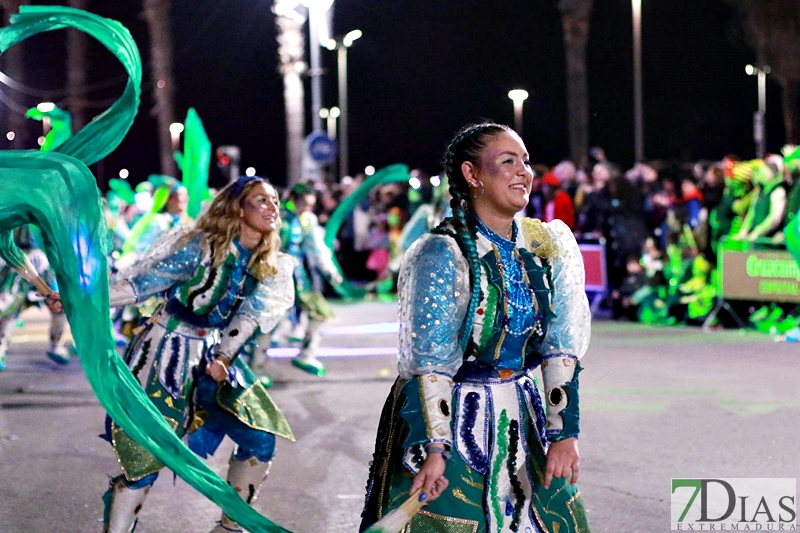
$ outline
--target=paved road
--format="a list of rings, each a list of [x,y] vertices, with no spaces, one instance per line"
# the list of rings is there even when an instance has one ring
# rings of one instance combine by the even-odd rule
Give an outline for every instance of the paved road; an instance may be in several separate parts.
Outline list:
[[[595,324],[592,346],[583,361],[587,370],[581,374],[582,405],[581,484],[594,533],[664,532],[669,530],[670,477],[797,477],[800,472],[798,455],[800,402],[800,346],[774,343],[765,336],[728,331],[706,334],[691,328],[659,328],[605,322]],[[274,358],[269,365],[276,382],[271,392],[289,420],[299,441],[294,444],[280,441],[275,466],[255,506],[286,528],[301,533],[352,533],[356,532],[379,410],[394,378],[394,304],[363,303],[336,307],[340,317],[326,328],[324,340],[328,377],[319,380],[292,367],[287,358]],[[116,461],[109,446],[95,436],[102,431],[103,412],[84,379],[78,359],[58,368],[44,357],[46,319],[35,311],[25,316],[26,325],[16,331],[5,372],[0,373],[0,533],[98,533],[107,474],[117,474]],[[204,533],[210,530],[219,512],[183,482],[163,473],[141,512],[139,533]],[[226,442],[209,464],[222,473],[231,445]]]

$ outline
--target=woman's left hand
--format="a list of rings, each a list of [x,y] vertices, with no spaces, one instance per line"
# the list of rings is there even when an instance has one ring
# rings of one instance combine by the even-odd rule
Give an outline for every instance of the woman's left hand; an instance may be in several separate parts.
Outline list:
[[[206,366],[206,370],[205,373],[213,378],[215,382],[220,383],[226,380],[228,376],[228,367],[218,356],[216,359]]]
[[[579,453],[578,449],[577,438],[573,437],[551,443],[547,453],[547,461],[546,474],[544,482],[544,488],[549,489],[552,478],[567,478],[571,476],[571,485],[577,483],[579,471]]]

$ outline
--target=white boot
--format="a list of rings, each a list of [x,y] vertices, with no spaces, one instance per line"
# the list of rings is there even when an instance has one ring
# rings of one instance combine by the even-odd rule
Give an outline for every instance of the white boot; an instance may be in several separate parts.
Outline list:
[[[259,491],[268,474],[272,462],[260,462],[255,457],[242,461],[237,460],[232,456],[229,465],[227,480],[229,484],[248,504],[252,504],[256,499]],[[210,533],[244,533],[244,529],[237,523],[223,513],[220,521]]]
[[[103,499],[105,504],[104,525],[103,533],[132,533],[136,526],[138,514],[151,487],[146,487],[139,489],[132,489],[126,486],[123,480],[123,476],[119,476],[110,480],[109,485],[109,490],[104,494]]]
[[[67,323],[66,315],[63,313],[52,313],[50,327],[50,344],[47,350],[47,355],[50,359],[59,364],[64,365],[68,364],[71,358],[71,354],[65,338],[65,331]]]
[[[308,325],[301,349],[299,353],[292,361],[293,365],[305,371],[323,378],[326,372],[324,365],[316,358],[314,354],[321,341],[321,335],[319,331],[324,321],[310,319]]]
[[[6,354],[10,340],[11,332],[14,329],[15,321],[13,317],[7,317],[0,319],[0,371],[6,367]]]

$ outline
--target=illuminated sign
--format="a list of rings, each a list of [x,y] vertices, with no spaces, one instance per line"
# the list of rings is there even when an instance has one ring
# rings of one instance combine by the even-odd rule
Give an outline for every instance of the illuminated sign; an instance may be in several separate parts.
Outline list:
[[[777,302],[793,302],[800,303],[800,267],[791,255],[786,250],[728,250],[722,249],[720,258],[721,286],[721,294],[724,299],[732,299]]]

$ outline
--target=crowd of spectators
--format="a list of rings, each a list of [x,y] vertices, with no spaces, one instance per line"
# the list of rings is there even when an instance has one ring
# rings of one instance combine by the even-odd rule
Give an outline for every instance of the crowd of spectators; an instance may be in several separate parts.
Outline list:
[[[783,155],[772,155],[762,160],[743,161],[732,155],[718,161],[681,162],[659,161],[635,164],[625,172],[598,148],[592,148],[588,161],[578,165],[566,160],[552,167],[534,164],[534,187],[525,215],[548,221],[562,219],[574,232],[579,242],[601,244],[605,248],[607,291],[596,296],[596,311],[617,319],[639,320],[650,323],[700,323],[709,315],[717,296],[715,280],[718,246],[773,247],[783,244],[783,229],[800,207],[800,174],[795,163],[786,163]],[[430,203],[439,181],[416,169],[410,182],[378,186],[349,214],[338,235],[336,254],[347,278],[368,284],[392,278],[392,259],[404,250],[397,243],[402,228],[421,204]],[[341,201],[367,179],[361,175],[338,182],[318,182],[317,214],[324,225]]]

